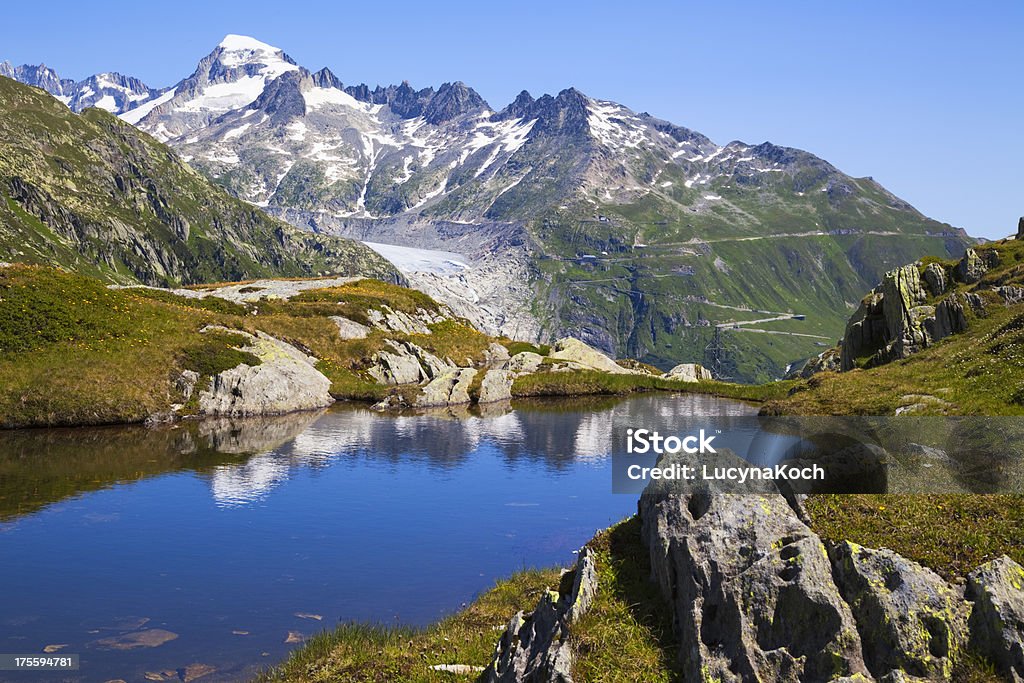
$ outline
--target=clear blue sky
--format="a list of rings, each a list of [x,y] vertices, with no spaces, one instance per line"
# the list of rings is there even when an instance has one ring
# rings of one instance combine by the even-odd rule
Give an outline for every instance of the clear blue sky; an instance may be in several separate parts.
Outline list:
[[[280,47],[308,69],[327,65],[346,83],[388,84],[407,80],[418,87],[459,79],[477,89],[494,108],[502,107],[524,88],[536,95],[575,86],[593,97],[613,100],[700,131],[721,144],[734,139],[755,143],[767,140],[812,151],[855,177],[869,175],[934,218],[963,227],[976,236],[999,237],[1015,231],[1018,216],[1024,215],[1024,1],[994,2],[764,2],[560,2],[556,0],[487,3],[247,1],[71,2],[40,6],[30,2],[6,3],[0,28],[0,58],[19,64],[45,62],[66,77],[81,78],[98,71],[122,71],[155,86],[170,85],[191,73],[197,61],[229,33],[248,34]]]

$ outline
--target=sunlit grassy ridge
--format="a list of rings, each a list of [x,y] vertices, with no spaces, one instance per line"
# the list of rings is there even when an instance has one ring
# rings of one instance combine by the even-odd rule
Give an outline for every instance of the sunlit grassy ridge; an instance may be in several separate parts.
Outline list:
[[[1024,304],[1006,305],[993,286],[1024,286],[1024,241],[1009,240],[979,248],[980,252],[993,249],[999,256],[999,264],[974,285],[957,284],[954,292],[978,294],[985,303],[984,311],[977,314],[969,313],[969,326],[966,332],[948,337],[910,357],[870,369],[856,369],[843,373],[820,373],[792,387],[788,397],[773,402],[765,409],[770,412],[788,414],[891,415],[900,407],[924,401],[923,414],[1024,415]],[[928,259],[943,265],[951,274],[956,262]]]

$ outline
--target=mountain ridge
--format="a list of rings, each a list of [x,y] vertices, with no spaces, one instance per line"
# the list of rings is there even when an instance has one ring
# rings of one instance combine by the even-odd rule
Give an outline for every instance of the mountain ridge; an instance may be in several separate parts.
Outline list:
[[[495,334],[511,330],[539,341],[572,334],[607,352],[636,357],[668,367],[678,361],[700,361],[716,326],[758,317],[752,310],[813,313],[804,326],[795,318],[749,330],[771,334],[733,334],[738,377],[763,379],[781,376],[790,363],[817,353],[813,344],[841,335],[846,312],[885,270],[927,254],[957,257],[971,240],[963,230],[926,217],[870,178],[853,178],[810,152],[774,144],[716,143],[699,132],[569,88],[535,98],[525,90],[499,111],[459,80],[434,87],[346,85],[331,69],[307,70],[277,48],[249,38],[229,36],[201,61],[191,76],[120,116],[173,146],[187,162],[238,197],[311,230],[365,239],[479,255],[472,268],[440,282],[433,278],[419,284]],[[503,225],[508,240],[493,242],[491,225]],[[518,282],[525,281],[533,293],[525,302]]]

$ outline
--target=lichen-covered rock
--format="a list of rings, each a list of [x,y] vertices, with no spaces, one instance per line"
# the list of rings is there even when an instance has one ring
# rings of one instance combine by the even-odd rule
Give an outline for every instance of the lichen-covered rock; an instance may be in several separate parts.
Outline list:
[[[882,283],[883,299],[883,310],[886,323],[886,354],[888,359],[903,358],[924,347],[927,339],[923,324],[924,319],[934,314],[933,307],[921,305],[928,297],[921,280],[918,268],[914,263],[886,273]]]
[[[983,308],[984,302],[977,293],[952,294],[934,306],[925,304],[929,290],[934,294],[947,286],[940,280],[946,272],[936,264],[929,265],[923,280],[915,263],[888,272],[880,285],[871,291],[848,322],[841,346],[839,369],[846,372],[860,365],[868,367],[907,357],[950,335],[964,331],[967,327],[965,305],[976,311]],[[984,265],[975,253],[974,258],[983,270]],[[923,281],[931,281],[926,292]]]
[[[949,284],[945,268],[937,263],[931,263],[925,269],[922,277],[929,292],[933,296],[939,296],[945,292]]]
[[[861,654],[860,638],[852,614],[832,580],[832,569],[821,539],[802,522],[781,495],[714,495],[702,491],[694,494],[662,496],[644,494],[639,505],[644,539],[650,551],[653,574],[665,599],[670,602],[679,641],[683,680],[700,681],[825,681],[847,676],[869,676]]]
[[[959,280],[967,284],[972,284],[978,282],[988,269],[987,265],[974,249],[967,249],[961,260],[957,265],[956,273]]]
[[[442,359],[418,346],[410,342],[397,342],[389,340],[389,344],[396,348],[404,348],[408,353],[417,358],[422,369],[427,378],[432,378],[437,377],[457,367],[454,363],[446,359]]]
[[[371,359],[372,365],[367,369],[367,373],[379,383],[391,385],[397,385],[417,383],[427,378],[427,374],[416,355],[403,346],[393,346],[395,352],[383,351],[376,352]]]
[[[579,366],[583,369],[592,369],[614,374],[633,374],[633,371],[620,366],[612,359],[581,341],[574,338],[568,337],[556,341],[549,357],[555,360],[562,360]]]
[[[370,328],[357,322],[341,316],[330,316],[330,319],[337,325],[340,338],[344,340],[364,339],[370,333]]]
[[[202,391],[198,398],[200,414],[232,417],[279,414],[325,407],[334,401],[330,393],[331,381],[314,367],[316,360],[291,345],[260,332],[254,335],[232,330],[233,333],[248,337],[249,342],[243,349],[259,358],[262,364],[255,366],[243,364],[218,374],[211,379],[209,388]]]
[[[701,365],[696,363],[683,363],[675,366],[669,372],[664,374],[662,377],[669,380],[689,382],[709,381],[714,379],[712,373]]]
[[[937,305],[932,318],[925,320],[925,329],[931,341],[937,341],[951,335],[965,331],[968,325],[964,307],[961,298],[956,294],[952,294]]]
[[[469,403],[470,399],[469,389],[478,370],[471,368],[457,368],[448,371],[434,378],[422,388],[422,393],[416,398],[416,405],[421,407],[455,405]]]
[[[503,401],[510,400],[512,396],[511,391],[513,380],[511,372],[506,367],[494,367],[487,370],[482,381],[478,401],[480,403],[492,403],[498,401]]]
[[[490,365],[496,365],[504,362],[510,359],[510,355],[508,349],[504,346],[496,342],[491,342],[485,354],[485,364]]]
[[[806,379],[820,372],[839,372],[841,369],[841,350],[833,348],[825,351],[817,356],[810,359],[801,367],[787,375],[786,379],[790,379],[801,378]]]
[[[513,377],[534,373],[540,368],[544,360],[543,356],[536,353],[526,351],[515,354],[505,365]]]
[[[565,593],[546,591],[532,613],[527,615],[520,611],[513,616],[497,645],[492,661],[480,678],[484,683],[573,683],[572,670],[575,657],[569,638],[571,626],[588,611],[598,589],[596,569],[592,551],[585,547],[581,552],[571,576],[562,576],[562,587],[569,587]]]
[[[846,541],[833,547],[830,554],[834,564],[836,581],[844,598],[851,607],[859,629],[866,665],[875,676],[881,677],[895,671],[930,680],[949,680],[953,671],[953,665],[966,640],[967,609],[961,595],[934,572],[887,549],[871,550]]]
[[[437,313],[433,313],[422,308],[418,308],[414,314],[394,310],[385,304],[378,309],[368,309],[367,317],[373,327],[386,331],[399,332],[405,334],[432,334],[428,325],[446,320],[444,315]]]
[[[966,596],[974,602],[970,617],[971,645],[998,666],[1002,673],[1013,680],[1024,680],[1024,569],[1006,555],[983,565],[968,575]]]
[[[883,294],[876,288],[866,295],[855,312],[848,321],[842,342],[840,367],[843,372],[855,368],[859,359],[873,355],[886,344],[886,325],[883,309]]]
[[[1003,300],[1006,305],[1015,305],[1024,302],[1024,287],[1009,285],[1011,286],[1003,286],[995,287],[994,290]]]

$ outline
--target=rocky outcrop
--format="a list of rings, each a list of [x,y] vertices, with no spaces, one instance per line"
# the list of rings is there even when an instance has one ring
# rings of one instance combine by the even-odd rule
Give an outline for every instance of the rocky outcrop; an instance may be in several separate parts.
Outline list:
[[[386,343],[392,351],[381,350],[371,356],[371,365],[366,372],[379,383],[390,385],[413,384],[433,379],[457,367],[448,359],[441,359],[410,342],[387,340]]]
[[[341,316],[330,316],[330,319],[337,325],[340,338],[344,340],[364,339],[370,333],[370,328],[357,322]]]
[[[250,342],[242,349],[260,359],[260,365],[253,366],[242,364],[216,375],[211,379],[209,387],[198,394],[199,415],[236,417],[278,414],[325,407],[334,401],[330,393],[331,381],[314,367],[316,360],[293,346],[261,332],[253,335],[231,329],[232,333],[246,336]]]
[[[553,360],[567,361],[573,369],[585,369],[596,370],[613,374],[633,374],[633,371],[619,365],[612,359],[581,341],[570,336],[556,341],[549,356]]]
[[[517,377],[525,374],[529,374],[538,370],[543,363],[544,357],[534,352],[525,351],[514,355],[510,359],[505,365],[513,377]]]
[[[955,681],[957,663],[968,649],[989,659],[1008,680],[1024,681],[1024,569],[1006,556],[990,562],[969,574],[966,590],[888,549],[873,550],[848,542],[826,544],[806,525],[796,497],[789,504],[782,495],[656,494],[650,487],[639,503],[643,538],[650,552],[653,577],[672,610],[684,680],[747,681]]]
[[[674,627],[681,643],[680,660],[684,680],[747,681],[814,681],[869,674],[862,655],[861,643],[852,612],[832,580],[832,569],[822,540],[801,521],[781,495],[713,495],[705,492],[690,495],[642,496],[639,506],[644,538],[650,551],[653,575],[672,611]]]
[[[928,340],[934,342],[951,335],[966,331],[968,324],[962,297],[955,294],[946,298],[935,307],[934,316],[925,320],[925,331]]]
[[[478,402],[482,404],[508,400],[512,398],[511,390],[513,381],[512,373],[506,366],[487,369],[481,384]]]
[[[1020,217],[1018,223],[1016,237],[1016,239],[1020,239],[1024,238],[1024,217]]]
[[[841,350],[834,348],[825,351],[817,356],[811,358],[801,366],[795,368],[785,376],[785,379],[795,379],[799,378],[806,379],[820,372],[839,372],[841,369]]]
[[[1024,680],[1024,568],[1008,557],[1003,556],[980,567],[968,575],[967,596],[974,601],[970,618],[971,646],[995,664],[1010,680],[1019,681]]]
[[[416,405],[420,407],[455,405],[467,403],[471,401],[469,390],[473,380],[478,371],[472,368],[457,368],[448,371],[434,378],[422,388],[422,393],[416,398]]]
[[[1002,299],[1006,305],[1014,305],[1024,302],[1024,287],[1009,285],[1011,286],[998,286],[993,289]]]
[[[932,571],[889,550],[873,550],[844,541],[833,547],[830,555],[834,565],[834,576],[843,596],[853,611],[861,638],[865,661],[870,671],[878,677],[897,671],[930,680],[948,680],[952,674],[954,662],[965,639],[967,611],[962,595]]]
[[[714,379],[713,374],[701,365],[696,363],[683,363],[675,366],[668,372],[662,375],[663,379],[678,381],[689,382],[710,381]]]
[[[596,569],[592,550],[586,546],[581,551],[575,568],[562,577],[560,591],[546,591],[531,614],[525,614],[521,611],[513,616],[496,647],[494,657],[480,679],[484,683],[573,683],[572,672],[574,653],[569,640],[571,626],[588,611],[598,589]]]
[[[948,287],[949,281],[945,268],[937,263],[931,263],[926,267],[922,276],[929,293],[933,296],[939,296],[945,292]]]
[[[371,309],[367,311],[367,316],[372,326],[385,331],[396,332],[406,334],[430,334],[431,330],[428,325],[444,321],[448,318],[440,313],[434,313],[420,307],[412,314],[401,311],[396,311],[385,305],[379,309]]]
[[[967,284],[973,284],[978,282],[988,269],[988,265],[982,259],[974,249],[967,249],[965,254],[957,266],[956,272],[958,280]]]
[[[968,324],[967,309],[977,312],[984,308],[983,300],[975,293],[952,293],[933,306],[926,303],[929,297],[948,288],[944,269],[932,263],[921,277],[918,264],[911,264],[886,273],[882,283],[868,294],[848,322],[841,346],[839,367],[841,371],[848,371],[859,365],[868,367],[907,357],[948,336],[966,330]],[[986,264],[972,249],[958,265],[958,272],[984,272]]]

